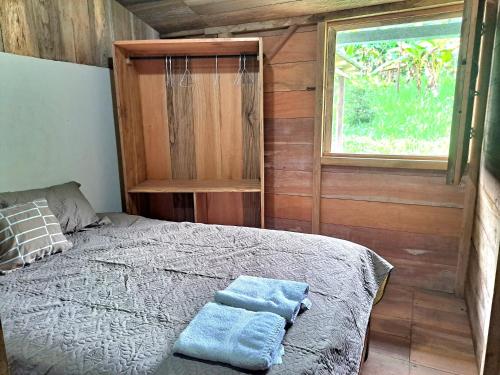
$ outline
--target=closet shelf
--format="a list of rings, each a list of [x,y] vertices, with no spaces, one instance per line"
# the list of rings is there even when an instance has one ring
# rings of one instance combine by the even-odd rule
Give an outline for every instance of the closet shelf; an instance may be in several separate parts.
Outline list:
[[[174,180],[147,180],[133,187],[128,190],[129,193],[186,193],[219,192],[261,192],[261,185],[260,180],[256,179],[228,180],[192,180],[176,179]]]

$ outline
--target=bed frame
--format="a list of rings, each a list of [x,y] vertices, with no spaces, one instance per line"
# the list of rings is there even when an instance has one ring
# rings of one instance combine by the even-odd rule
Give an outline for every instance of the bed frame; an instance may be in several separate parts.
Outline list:
[[[3,337],[3,332],[1,323],[1,319],[0,322],[0,374],[5,375],[10,375],[6,352],[5,345]]]

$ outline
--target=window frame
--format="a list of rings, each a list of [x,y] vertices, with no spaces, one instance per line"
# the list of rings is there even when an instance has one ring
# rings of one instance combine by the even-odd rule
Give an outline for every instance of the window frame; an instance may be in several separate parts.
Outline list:
[[[336,32],[364,28],[443,19],[450,18],[463,17],[463,7],[455,7],[451,8],[447,6],[409,12],[410,11],[337,20],[327,21],[325,29],[325,45],[323,46],[325,53],[323,72],[323,81],[324,85],[323,92],[322,132],[321,153],[321,165],[355,166],[370,167],[416,169],[439,170],[447,171],[449,156],[418,156],[404,155],[336,153],[331,150],[332,139],[333,107],[335,68]],[[450,142],[452,136],[453,130],[450,135]]]

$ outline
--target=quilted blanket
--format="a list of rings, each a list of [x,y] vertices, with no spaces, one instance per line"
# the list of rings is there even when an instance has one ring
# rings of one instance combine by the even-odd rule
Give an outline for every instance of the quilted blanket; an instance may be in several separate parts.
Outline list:
[[[375,295],[391,270],[391,265],[367,248],[350,242],[322,236],[237,227],[168,222],[128,216],[118,224],[82,231],[69,236],[75,247],[61,254],[52,255],[25,268],[0,277],[0,315],[4,331],[7,353],[13,375],[26,374],[68,375],[75,374],[132,374],[219,375],[241,374],[243,370],[216,363],[209,363],[171,354],[172,346],[180,333],[203,305],[212,300],[215,291],[223,289],[241,274],[309,282],[313,308],[301,314],[294,325],[286,332],[284,363],[271,368],[268,375],[317,374],[358,374],[366,328]]]

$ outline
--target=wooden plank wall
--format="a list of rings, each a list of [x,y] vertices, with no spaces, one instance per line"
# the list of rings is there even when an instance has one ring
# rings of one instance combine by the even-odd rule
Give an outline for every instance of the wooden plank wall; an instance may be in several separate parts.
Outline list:
[[[486,346],[488,335],[495,282],[495,276],[499,252],[500,234],[500,181],[497,180],[482,166],[478,189],[473,237],[473,244],[470,254],[469,266],[465,286],[465,297],[469,313],[478,365],[481,369],[484,364]]]
[[[444,172],[323,166],[322,172],[321,233],[357,242],[372,248],[396,266],[391,281],[395,283],[449,292],[453,292],[458,254],[458,245],[464,196],[464,186],[446,186]],[[303,26],[298,29],[271,61],[265,61],[264,79],[265,95],[265,108],[266,224],[268,228],[298,231],[307,233],[311,232],[312,198],[313,133],[315,102],[316,32],[313,26]],[[260,32],[264,40],[264,51],[268,53],[287,31]]]
[[[481,374],[490,375],[499,373],[500,369],[500,276],[499,254],[500,248],[500,181],[487,169],[486,154],[496,152],[497,157],[500,152],[497,144],[490,142],[493,135],[500,127],[500,109],[499,105],[500,91],[500,7],[498,10],[495,41],[487,107],[483,148],[487,150],[482,156],[477,194],[474,223],[472,247],[469,256],[469,264],[465,286],[465,298],[469,313],[476,354]]]
[[[0,52],[4,52],[62,61],[108,67],[108,60],[112,55],[112,44],[113,40],[134,39],[155,39],[159,37],[158,32],[142,21],[115,0],[0,0]]]

